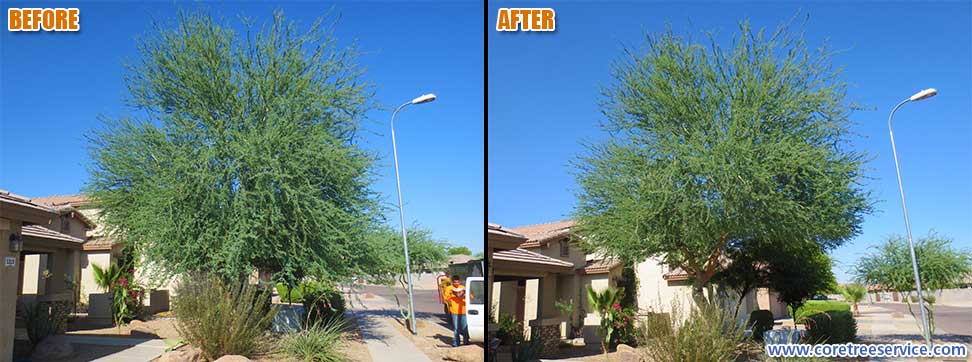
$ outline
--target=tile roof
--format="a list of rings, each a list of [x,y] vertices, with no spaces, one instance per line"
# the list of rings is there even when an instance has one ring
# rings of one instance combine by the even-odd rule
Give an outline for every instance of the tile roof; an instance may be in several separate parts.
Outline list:
[[[54,213],[55,211],[53,208],[47,205],[39,204],[32,202],[31,199],[20,195],[14,194],[6,190],[0,189],[0,201],[4,201],[9,203],[27,207],[48,212]]]
[[[32,202],[40,204],[44,204],[53,206],[68,205],[76,207],[84,205],[90,202],[90,198],[84,194],[74,194],[72,195],[60,195],[41,197],[36,197],[31,199]]]
[[[21,229],[21,234],[25,236],[37,237],[38,238],[58,240],[72,242],[81,244],[86,240],[52,230],[39,225],[24,225]]]
[[[510,250],[498,251],[493,253],[493,259],[534,264],[540,264],[572,268],[573,264],[565,261],[553,258],[526,250],[520,249],[514,249]]]
[[[547,223],[532,225],[521,226],[513,229],[513,231],[521,234],[527,238],[527,242],[523,243],[521,247],[526,248],[533,247],[537,247],[544,243],[569,234],[571,228],[576,225],[576,221],[572,220],[561,220]]]
[[[599,274],[608,273],[615,268],[621,265],[621,261],[614,259],[601,259],[595,260],[588,261],[586,265],[580,270],[581,274]]]
[[[492,223],[487,223],[487,229],[489,234],[493,234],[500,235],[509,236],[517,238],[525,238],[525,236],[506,228],[503,228],[501,225]]]
[[[88,251],[110,250],[115,243],[114,238],[107,236],[96,236],[88,239],[83,245],[83,250]]]

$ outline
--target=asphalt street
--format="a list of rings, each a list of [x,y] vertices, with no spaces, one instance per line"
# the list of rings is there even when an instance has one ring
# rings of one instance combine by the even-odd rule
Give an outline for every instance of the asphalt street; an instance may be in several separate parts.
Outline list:
[[[972,307],[959,307],[939,305],[934,307],[934,314],[936,326],[936,334],[943,332],[960,335],[972,336]],[[894,310],[901,313],[910,318],[907,305],[903,303],[876,303],[874,305]],[[917,305],[912,305],[913,310],[918,313]]]

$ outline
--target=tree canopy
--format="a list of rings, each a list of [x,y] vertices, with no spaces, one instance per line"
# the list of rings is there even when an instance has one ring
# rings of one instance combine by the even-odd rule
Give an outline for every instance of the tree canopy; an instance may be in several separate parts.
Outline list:
[[[104,128],[89,135],[91,158],[90,177],[86,187],[102,209],[103,219],[113,234],[144,257],[145,265],[171,273],[204,271],[239,279],[257,270],[272,272],[274,279],[291,283],[308,274],[331,278],[351,275],[361,268],[360,247],[380,216],[378,200],[369,189],[375,157],[354,145],[358,123],[372,103],[369,88],[362,80],[354,49],[338,47],[330,29],[319,21],[303,32],[279,13],[258,31],[246,23],[244,34],[207,14],[182,14],[174,26],[157,25],[154,32],[138,44],[139,58],[128,67],[127,84],[131,104],[140,116],[106,119]]]
[[[396,230],[386,227],[382,227],[375,232],[369,233],[366,239],[367,248],[361,251],[371,260],[366,263],[371,267],[364,273],[375,282],[382,284],[391,284],[397,279],[403,287],[407,286],[404,278],[405,270],[404,250],[400,230]],[[417,226],[413,226],[407,229],[409,249],[409,260],[412,274],[437,272],[445,268],[448,260],[447,250],[448,244],[444,242],[433,239],[429,229]]]
[[[852,273],[859,282],[869,285],[879,286],[884,290],[906,293],[916,290],[909,246],[906,238],[900,235],[890,235],[881,245],[873,247],[869,253],[859,259],[852,267]],[[933,233],[915,240],[915,248],[923,290],[938,290],[956,287],[967,278],[972,277],[972,251],[956,249],[951,246],[953,239]]]
[[[845,84],[830,62],[832,53],[825,49],[809,50],[804,40],[781,25],[775,32],[755,31],[745,21],[727,50],[711,35],[704,45],[670,31],[647,36],[644,50],[628,49],[614,68],[614,82],[605,89],[601,108],[606,120],[602,126],[611,138],[603,143],[595,143],[575,162],[579,201],[574,213],[588,247],[615,257],[641,259],[659,256],[666,265],[683,269],[692,276],[696,299],[724,263],[725,253],[734,247],[773,248],[792,243],[813,242],[825,251],[840,245],[859,233],[862,217],[872,211],[869,192],[864,189],[862,168],[867,156],[848,147],[849,115],[855,106],[846,99]]]
[[[448,251],[449,255],[472,255],[472,254],[471,250],[467,247],[463,246],[458,246],[456,247],[450,247]]]

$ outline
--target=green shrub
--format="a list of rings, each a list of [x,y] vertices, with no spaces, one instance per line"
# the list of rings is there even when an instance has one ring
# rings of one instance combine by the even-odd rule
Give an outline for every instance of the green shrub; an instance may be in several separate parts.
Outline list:
[[[732,315],[714,305],[706,305],[696,308],[692,308],[684,318],[681,316],[682,310],[676,302],[671,308],[673,312],[669,318],[657,318],[652,322],[646,321],[642,325],[643,330],[640,334],[642,339],[639,344],[641,346],[642,360],[661,362],[680,362],[689,361],[712,362],[730,362],[735,360],[739,351],[738,346],[743,337],[742,327],[733,319]]]
[[[764,332],[772,329],[774,324],[774,317],[771,311],[767,310],[755,310],[751,312],[747,325],[751,327],[753,339],[758,341],[762,341]]]
[[[841,310],[837,311],[823,312],[807,316],[804,323],[807,328],[807,335],[806,340],[811,343],[818,343],[837,344],[853,342],[856,337],[857,327],[855,319],[850,311]]]
[[[346,323],[340,319],[330,319],[323,322],[316,323],[300,332],[286,334],[279,341],[280,350],[295,361],[308,362],[344,362],[350,360],[340,351],[342,332]]]
[[[34,302],[30,303],[22,303],[20,309],[21,313],[20,317],[24,320],[28,338],[34,347],[47,337],[64,332],[68,316],[68,309],[47,303]]]
[[[514,316],[506,314],[501,314],[499,317],[498,326],[499,328],[496,337],[500,339],[502,345],[511,345],[525,340],[524,329],[522,323],[516,320]]]
[[[337,287],[330,283],[322,282],[304,282],[304,286],[302,302],[307,313],[307,325],[313,325],[320,322],[326,322],[332,320],[342,320],[346,307],[343,295]]]
[[[173,299],[173,313],[177,318],[176,328],[185,341],[201,350],[204,358],[208,360],[214,360],[224,355],[236,355],[251,356],[267,351],[267,334],[277,310],[269,302],[269,291],[242,281],[233,283],[228,283],[216,277],[208,276],[196,276],[183,279],[176,289],[176,295]]]

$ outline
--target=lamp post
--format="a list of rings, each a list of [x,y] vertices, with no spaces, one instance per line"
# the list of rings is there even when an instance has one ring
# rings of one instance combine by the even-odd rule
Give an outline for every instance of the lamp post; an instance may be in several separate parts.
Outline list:
[[[931,347],[931,334],[929,322],[924,307],[924,301],[921,284],[920,277],[907,209],[897,154],[892,127],[892,121],[894,113],[899,107],[908,102],[920,100],[935,96],[938,92],[933,88],[929,88],[921,91],[902,101],[893,108],[889,116],[888,125],[890,137],[897,175],[901,200],[910,252],[918,300],[919,307],[921,314],[923,330],[923,335],[927,345]]]
[[[434,101],[437,97],[433,94],[425,94],[401,105],[393,113],[391,119],[391,133],[393,148],[393,153],[396,175],[396,181],[398,193],[398,200],[400,215],[401,229],[403,242],[407,282],[408,284],[408,292],[409,312],[411,331],[413,335],[417,335],[417,327],[415,322],[413,296],[413,289],[411,276],[407,237],[406,225],[403,208],[403,201],[400,182],[399,170],[397,154],[397,147],[395,138],[394,121],[398,112],[408,105],[425,103]]]

